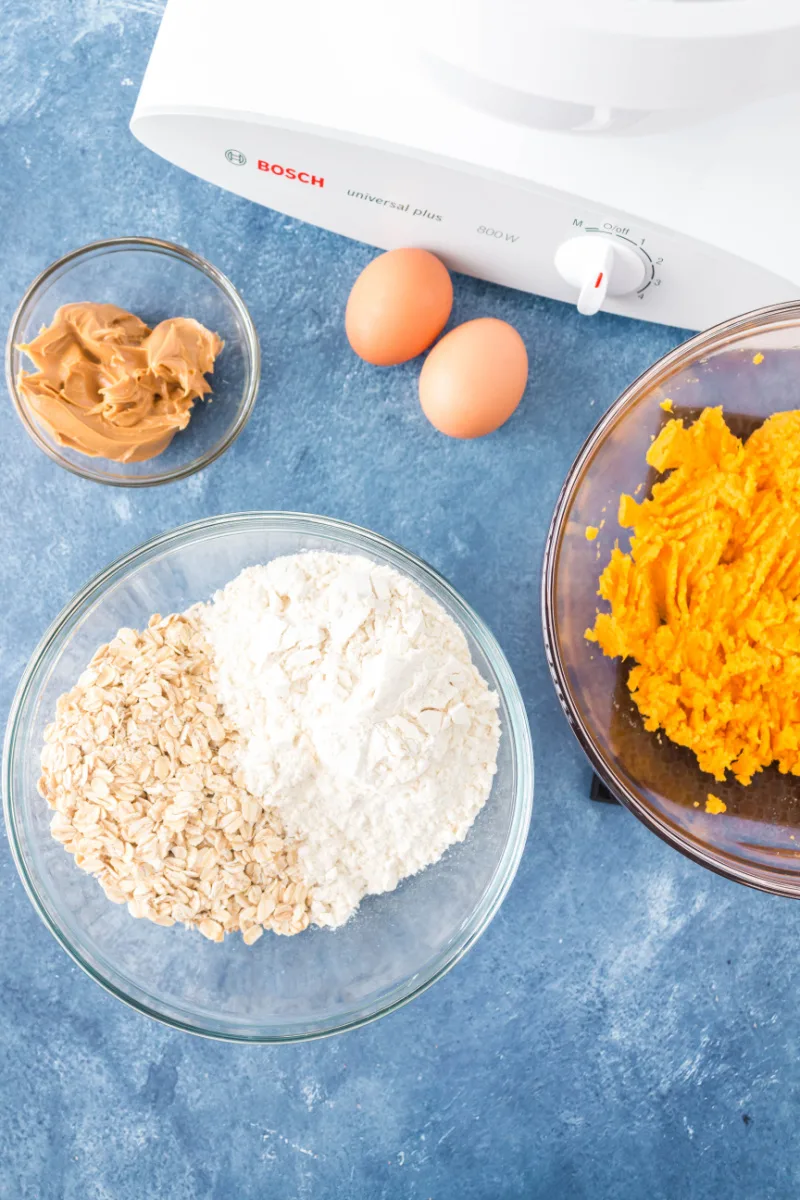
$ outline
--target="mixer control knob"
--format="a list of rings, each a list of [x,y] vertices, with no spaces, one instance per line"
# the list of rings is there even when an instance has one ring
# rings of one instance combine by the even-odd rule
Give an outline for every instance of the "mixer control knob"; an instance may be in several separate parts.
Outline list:
[[[646,265],[635,247],[615,237],[601,234],[586,234],[569,239],[559,247],[555,256],[555,266],[562,278],[579,290],[577,310],[584,315],[593,315],[601,309],[607,296],[619,296],[636,292],[646,281]]]

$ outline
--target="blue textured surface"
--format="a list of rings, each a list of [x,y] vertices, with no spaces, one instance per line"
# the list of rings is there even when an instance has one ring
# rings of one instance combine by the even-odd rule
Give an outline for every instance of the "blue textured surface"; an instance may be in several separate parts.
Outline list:
[[[497,920],[461,965],[417,1002],[369,1028],[323,1043],[274,1049],[230,1047],[171,1032],[124,1008],[75,968],[39,922],[17,879],[6,843],[0,839],[0,1192],[4,1200],[305,1200],[309,1198],[467,1200],[797,1196],[798,1008],[794,984],[800,905],[747,891],[683,860],[621,810],[588,802],[589,772],[560,714],[545,666],[539,630],[538,583],[544,535],[562,478],[587,431],[628,380],[679,339],[679,332],[603,317],[585,322],[567,307],[458,278],[455,319],[490,314],[515,322],[531,352],[531,386],[521,409],[499,434],[471,445],[446,441],[425,424],[415,399],[416,365],[385,372],[358,363],[346,345],[341,320],[349,285],[372,252],[217,191],[155,158],[131,139],[126,126],[157,24],[159,0],[6,0],[0,81],[0,213],[4,243],[0,319],[5,325],[29,280],[54,257],[97,236],[143,233],[175,239],[208,256],[235,280],[255,316],[264,352],[263,386],[255,415],[238,443],[218,464],[188,482],[144,493],[114,491],[73,478],[36,451],[6,403],[2,410],[2,704],[5,713],[19,674],[42,631],[76,589],[109,560],[155,533],[202,515],[247,508],[294,508],[354,520],[401,542],[442,570],[492,625],[516,670],[529,708],[537,757],[537,790],[531,836],[517,880]]]

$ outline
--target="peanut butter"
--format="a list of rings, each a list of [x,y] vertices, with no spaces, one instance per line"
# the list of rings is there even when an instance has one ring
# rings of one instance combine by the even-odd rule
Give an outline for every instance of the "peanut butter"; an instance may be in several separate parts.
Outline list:
[[[168,446],[176,432],[188,426],[194,401],[212,391],[205,375],[211,372],[224,343],[196,320],[181,317],[164,320],[152,330],[136,316],[113,304],[85,303],[62,305],[51,322],[30,344],[20,346],[37,368],[36,373],[19,372],[18,387],[38,423],[60,444],[87,455],[122,462],[140,462],[156,456]]]

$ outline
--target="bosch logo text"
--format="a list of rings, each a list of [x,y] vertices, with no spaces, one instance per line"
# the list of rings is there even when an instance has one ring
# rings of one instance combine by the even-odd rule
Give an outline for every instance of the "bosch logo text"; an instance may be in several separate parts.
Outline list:
[[[323,177],[318,177],[305,171],[298,172],[294,168],[286,167],[276,163],[270,163],[263,160],[258,160],[258,167],[259,170],[271,173],[278,176],[282,176],[290,180],[296,180],[301,183],[320,187],[324,187],[325,182]]]

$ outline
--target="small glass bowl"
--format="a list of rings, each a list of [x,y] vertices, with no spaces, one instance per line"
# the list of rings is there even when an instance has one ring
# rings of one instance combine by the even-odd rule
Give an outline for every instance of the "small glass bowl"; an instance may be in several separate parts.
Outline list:
[[[238,292],[222,273],[203,258],[177,245],[156,239],[133,237],[98,241],[71,252],[48,267],[29,287],[12,320],[6,350],[6,370],[9,391],[20,419],[34,442],[54,461],[75,474],[94,481],[117,486],[146,487],[184,479],[217,459],[233,442],[247,423],[257,394],[260,376],[260,348],[254,324]],[[60,305],[81,301],[113,303],[134,313],[152,327],[165,318],[183,316],[195,318],[222,338],[225,344],[210,379],[213,388],[209,398],[195,402],[188,428],[177,433],[163,453],[143,463],[121,463],[90,457],[59,444],[36,420],[16,386],[20,369],[35,369],[17,346],[31,341],[53,318]]]
[[[599,576],[617,539],[626,550],[629,535],[616,521],[621,492],[643,498],[657,478],[644,461],[652,440],[672,415],[694,421],[705,407],[722,405],[728,425],[737,436],[746,437],[772,413],[800,407],[800,303],[790,302],[749,313],[694,337],[659,360],[623,393],[590,434],[568,475],[556,507],[545,551],[542,604],[546,652],[559,699],[576,735],[601,780],[645,825],[687,856],[729,878],[766,891],[800,898],[800,780],[769,767],[744,788],[734,780],[721,784],[700,770],[691,752],[647,731],[626,687],[629,665],[607,658],[583,637],[602,603],[597,594]],[[723,800],[728,810],[720,815],[704,812],[709,792]],[[596,541],[586,541],[586,528],[603,523]],[[660,402],[671,398],[673,412],[662,411]]]
[[[388,1013],[425,990],[466,954],[497,911],[516,872],[527,836],[533,797],[533,756],[524,703],[509,665],[490,631],[442,577],[414,556],[373,533],[327,518],[283,513],[246,513],[203,520],[156,538],[113,564],[82,590],[55,621],[36,650],[18,688],[8,723],[4,759],[4,803],[9,840],[24,886],[43,920],[64,948],[93,979],[138,1010],[183,1030],[246,1043],[303,1040],[349,1029]],[[49,832],[51,811],[37,793],[43,732],[54,713],[57,697],[73,685],[96,648],[122,626],[141,627],[151,613],[181,611],[195,601],[204,600],[247,566],[308,549],[360,554],[401,571],[432,595],[463,630],[478,670],[499,695],[502,730],[497,772],[490,798],[463,842],[451,848],[439,863],[406,880],[392,893],[366,898],[352,920],[335,931],[312,928],[293,938],[266,934],[250,949],[234,934],[217,946],[184,927],[161,928],[108,901],[95,880],[82,872]]]

